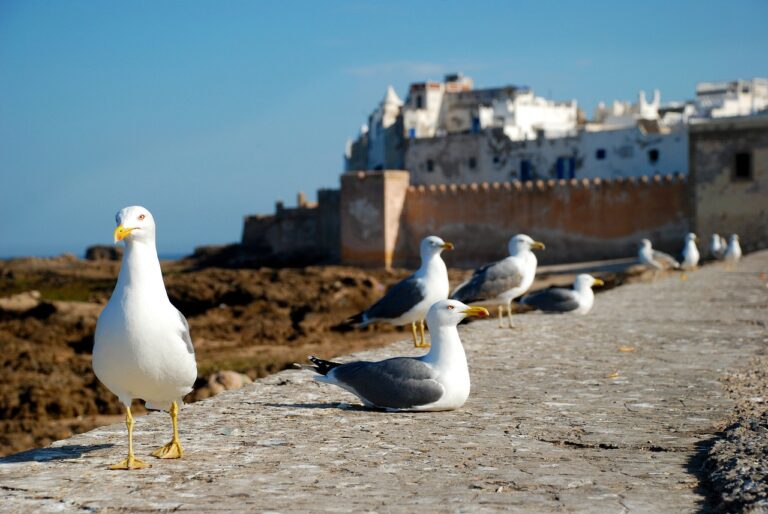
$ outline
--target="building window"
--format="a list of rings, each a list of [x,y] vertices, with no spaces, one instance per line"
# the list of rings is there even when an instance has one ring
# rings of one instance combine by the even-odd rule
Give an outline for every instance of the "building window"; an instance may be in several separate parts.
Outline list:
[[[434,170],[434,161],[430,159],[426,161],[426,168],[428,172],[433,172]]]
[[[419,95],[418,94],[415,98],[416,108],[418,109],[422,109],[423,107],[423,100],[421,96]]]
[[[751,181],[753,178],[751,153],[747,152],[738,152],[735,156],[733,180],[738,181]]]
[[[659,150],[657,149],[652,149],[648,151],[648,156],[650,163],[654,163],[658,162],[659,158]]]
[[[468,160],[468,165],[469,169],[473,170],[476,169],[476,165],[477,165],[475,157],[470,157]]]
[[[520,181],[528,181],[532,180],[532,163],[528,160],[521,160],[520,165]]]
[[[596,150],[595,156],[597,160],[604,160],[606,157],[606,150],[602,148]]]

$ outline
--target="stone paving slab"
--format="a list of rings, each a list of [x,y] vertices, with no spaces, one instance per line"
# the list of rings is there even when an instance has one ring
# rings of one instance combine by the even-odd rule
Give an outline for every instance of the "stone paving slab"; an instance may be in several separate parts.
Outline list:
[[[168,416],[157,412],[137,420],[135,435],[137,456],[153,463],[150,469],[128,472],[107,471],[105,466],[123,458],[127,443],[123,424],[101,428],[39,449],[0,459],[0,510],[11,512],[98,511],[401,512],[694,512],[706,506],[695,471],[697,448],[710,439],[732,406],[718,380],[724,370],[742,366],[768,342],[764,327],[768,312],[768,289],[758,273],[768,269],[768,251],[747,256],[735,272],[716,264],[690,274],[684,282],[677,273],[649,284],[630,284],[598,295],[593,312],[585,317],[528,314],[515,317],[516,329],[498,329],[495,320],[474,322],[460,328],[470,364],[473,389],[465,408],[454,412],[393,414],[362,410],[348,392],[312,381],[309,371],[286,371],[181,409],[180,424],[187,455],[180,461],[159,461],[147,455],[170,436]],[[419,353],[407,341],[354,356],[370,358]]]

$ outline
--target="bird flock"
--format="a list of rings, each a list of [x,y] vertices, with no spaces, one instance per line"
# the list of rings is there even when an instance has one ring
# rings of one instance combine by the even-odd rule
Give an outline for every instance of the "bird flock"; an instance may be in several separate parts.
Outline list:
[[[338,386],[357,396],[366,407],[389,411],[439,411],[457,409],[464,404],[470,394],[470,377],[466,357],[457,326],[468,317],[490,317],[488,309],[475,303],[497,307],[499,327],[503,327],[503,311],[506,306],[508,325],[512,329],[512,302],[517,299],[523,306],[549,314],[587,314],[594,305],[593,287],[603,285],[602,280],[587,274],[576,275],[572,288],[554,288],[528,293],[536,276],[537,259],[533,252],[546,246],[524,234],[516,234],[508,243],[508,256],[501,260],[478,267],[467,280],[451,291],[442,252],[454,250],[454,245],[434,235],[424,238],[420,245],[421,265],[415,273],[391,287],[382,298],[346,322],[359,328],[378,322],[411,327],[414,347],[430,349],[420,357],[399,357],[378,361],[336,362],[309,356],[310,364],[299,367],[316,372],[315,380]],[[115,289],[97,321],[93,353],[93,368],[97,377],[124,404],[128,441],[127,458],[109,467],[115,470],[141,469],[150,466],[135,456],[132,439],[134,423],[131,411],[132,399],[143,399],[149,409],[167,411],[171,417],[172,437],[170,442],[150,454],[159,459],[180,459],[184,453],[179,435],[178,414],[183,397],[192,390],[197,374],[195,355],[187,320],[170,302],[164,284],[156,248],[156,225],[151,213],[145,207],[131,206],[120,210],[116,216],[115,243],[122,241],[126,247]],[[696,269],[700,258],[695,234],[686,235],[681,261],[653,249],[650,240],[641,240],[638,260],[650,269]],[[741,256],[738,235],[732,235],[727,245],[719,235],[713,234],[710,250],[714,258],[735,264]]]

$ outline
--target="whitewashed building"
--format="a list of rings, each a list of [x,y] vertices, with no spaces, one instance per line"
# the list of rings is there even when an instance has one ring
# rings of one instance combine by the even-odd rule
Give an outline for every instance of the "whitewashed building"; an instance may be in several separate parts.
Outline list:
[[[768,109],[768,78],[754,78],[750,80],[739,80],[715,82],[703,82],[696,85],[696,116],[702,118],[717,118],[753,115]]]
[[[609,105],[599,104],[591,121],[582,120],[575,100],[559,102],[536,96],[530,88],[514,86],[474,90],[471,78],[456,74],[446,76],[444,82],[424,82],[411,84],[406,100],[402,102],[390,86],[378,109],[369,117],[370,129],[348,144],[345,159],[346,170],[403,169],[410,171],[412,184],[495,182],[514,180],[633,177],[662,174],[688,174],[688,122],[696,118],[745,115],[765,110],[768,105],[768,79],[698,84],[696,101],[661,104],[661,92],[655,89],[650,100],[641,90],[636,102],[614,101]]]

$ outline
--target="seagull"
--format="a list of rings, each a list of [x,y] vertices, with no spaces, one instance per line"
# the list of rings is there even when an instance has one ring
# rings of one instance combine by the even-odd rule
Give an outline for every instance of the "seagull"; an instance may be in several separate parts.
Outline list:
[[[742,251],[740,246],[739,237],[737,234],[731,234],[728,245],[723,257],[726,262],[730,264],[734,264],[738,262],[742,255]]]
[[[687,233],[685,240],[685,245],[682,252],[682,257],[683,257],[681,265],[683,269],[695,269],[697,266],[700,258],[700,254],[696,244],[697,236],[693,233]]]
[[[502,260],[481,266],[474,271],[470,279],[461,284],[453,291],[451,298],[464,302],[479,302],[498,306],[499,327],[502,327],[502,319],[503,307],[506,303],[510,329],[512,326],[511,304],[513,300],[523,294],[531,287],[536,273],[537,259],[531,250],[544,249],[545,245],[524,234],[518,234],[510,239],[508,246],[509,256]]]
[[[640,263],[645,265],[650,268],[657,270],[665,269],[670,267],[676,269],[680,267],[680,264],[671,256],[665,253],[659,251],[653,250],[650,240],[646,239],[642,239],[639,247],[639,251],[638,255]]]
[[[414,347],[424,348],[430,345],[425,339],[424,320],[430,307],[439,300],[448,299],[449,283],[446,265],[440,255],[443,250],[452,250],[454,245],[436,236],[428,236],[421,241],[420,246],[421,266],[415,273],[391,287],[381,299],[364,311],[348,319],[347,323],[355,324],[360,328],[375,322],[387,322],[398,327],[411,323]],[[417,321],[420,326],[421,339],[417,338]]]
[[[546,313],[566,313],[587,314],[592,308],[594,301],[594,294],[591,287],[604,285],[603,281],[588,274],[578,274],[574,281],[572,289],[562,288],[551,288],[526,295],[521,299],[521,303],[542,311]]]
[[[117,227],[114,232],[114,242],[124,241],[126,246],[116,286],[109,301],[98,318],[93,351],[93,367],[96,375],[119,399],[125,407],[125,420],[128,432],[128,457],[121,462],[113,465],[109,469],[140,469],[148,466],[134,456],[132,436],[134,422],[130,407],[133,398],[143,399],[149,409],[170,411],[173,432],[172,441],[151,454],[156,457],[166,459],[183,457],[183,450],[179,438],[177,419],[179,401],[192,390],[197,374],[195,355],[186,319],[169,301],[163,280],[155,244],[155,223],[150,211],[138,205],[121,209],[116,216]]]
[[[718,260],[722,260],[726,249],[726,245],[724,239],[716,233],[711,236],[710,250],[712,257]]]
[[[309,357],[314,366],[303,366],[319,374],[315,380],[336,385],[356,395],[366,407],[382,409],[389,411],[437,411],[457,409],[465,403],[470,391],[470,380],[465,353],[456,326],[467,316],[484,317],[490,315],[484,307],[469,306],[454,300],[440,300],[431,306],[427,315],[427,323],[431,336],[431,349],[426,355],[417,358],[399,357],[374,362],[358,361],[345,364]]]

